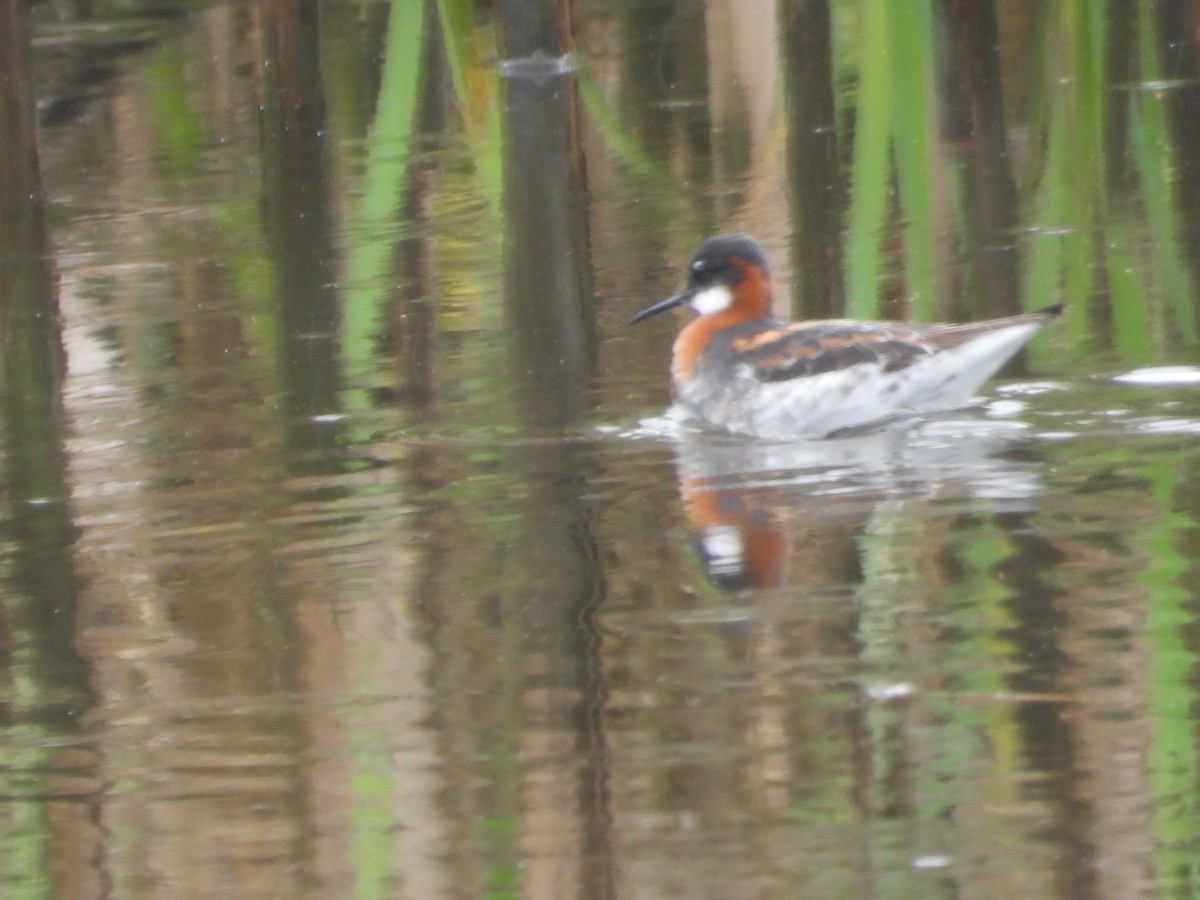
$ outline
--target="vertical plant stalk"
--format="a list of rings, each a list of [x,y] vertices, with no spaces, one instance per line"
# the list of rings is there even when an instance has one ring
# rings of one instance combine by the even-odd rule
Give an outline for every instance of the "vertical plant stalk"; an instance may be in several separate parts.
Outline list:
[[[909,316],[923,320],[931,319],[934,299],[934,251],[932,161],[937,149],[933,124],[934,92],[934,59],[932,0],[910,0],[902,4],[887,4],[887,33],[893,97],[891,126],[902,221]]]
[[[374,370],[378,332],[392,295],[391,273],[394,246],[402,231],[397,219],[409,184],[417,103],[421,82],[421,53],[425,24],[425,3],[414,0],[393,0],[389,16],[376,110],[367,140],[366,164],[358,209],[346,233],[349,246],[341,342],[343,377],[356,388],[345,392],[345,404],[351,408],[365,408],[368,396],[358,387]]]
[[[882,234],[889,203],[889,174],[888,169],[893,96],[890,54],[888,0],[864,0],[860,19],[862,32],[858,46],[861,50],[855,106],[854,143],[851,177],[846,256],[847,274],[847,315],[857,318],[877,318],[880,310],[879,283],[882,264]]]
[[[1170,91],[1146,89],[1148,85],[1166,82],[1157,21],[1149,4],[1137,4],[1137,55],[1140,62],[1141,89],[1130,92],[1129,112],[1130,152],[1150,232],[1150,250],[1145,281],[1154,273],[1161,273],[1164,283],[1153,293],[1166,299],[1164,308],[1149,311],[1143,301],[1143,291],[1124,299],[1114,294],[1114,325],[1119,343],[1126,344],[1121,328],[1142,340],[1141,354],[1149,354],[1152,344],[1165,345],[1180,343],[1191,346],[1200,340],[1200,325],[1197,321],[1196,288],[1188,275],[1182,230],[1183,214],[1180,201],[1178,150],[1169,122]],[[1158,322],[1147,321],[1153,315]]]

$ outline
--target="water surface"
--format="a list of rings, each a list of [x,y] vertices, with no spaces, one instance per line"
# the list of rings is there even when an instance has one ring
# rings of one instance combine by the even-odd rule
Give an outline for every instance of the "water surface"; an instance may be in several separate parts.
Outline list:
[[[33,12],[41,228],[22,226],[3,257],[7,308],[27,311],[6,347],[0,644],[0,884],[10,897],[1121,897],[1190,895],[1197,887],[1196,615],[1200,426],[1194,198],[1197,46],[1178,3],[951,4],[671,2],[573,5],[570,30],[473,3],[279,3],[194,4],[175,14]],[[780,314],[974,318],[1066,301],[1071,312],[969,410],[814,444],[764,444],[691,430],[665,417],[671,317],[629,330],[627,317],[676,288],[695,243],[733,228],[759,234],[773,256]]]

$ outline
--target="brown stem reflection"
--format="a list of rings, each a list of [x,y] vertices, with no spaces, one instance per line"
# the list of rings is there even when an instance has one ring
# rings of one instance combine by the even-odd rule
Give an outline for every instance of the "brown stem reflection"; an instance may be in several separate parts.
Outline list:
[[[332,265],[328,177],[322,135],[325,129],[325,106],[320,74],[320,4],[312,0],[263,0],[264,101],[262,150],[266,222],[275,271],[281,411],[283,418],[284,459],[295,474],[322,474],[337,470],[336,425],[316,418],[337,411],[337,306]],[[316,880],[324,862],[317,841],[305,833],[305,876]],[[307,783],[295,787],[297,794],[317,795],[315,766],[300,777]],[[323,669],[313,661],[306,672],[289,652],[296,666],[288,675],[300,682]],[[304,615],[293,612],[282,620],[287,628],[304,629]],[[289,734],[297,743],[318,742],[319,726],[309,735]],[[318,645],[305,645],[305,651],[324,661]]]
[[[1110,85],[1128,85],[1139,79],[1137,0],[1110,0],[1107,30],[1108,37],[1105,64]],[[1106,103],[1105,114],[1105,138],[1104,159],[1108,190],[1116,196],[1137,191],[1137,173],[1134,154],[1130,146],[1130,133],[1131,105],[1124,102]]]
[[[1059,800],[1054,809],[1058,822],[1052,830],[1058,855],[1056,873],[1063,896],[1101,896],[1107,892],[1099,891],[1094,863],[1100,853],[1094,835],[1097,818],[1086,799],[1089,795],[1083,763],[1088,753],[1088,727],[1077,717],[1064,716],[1062,709],[1047,703],[1024,703],[1019,709],[1019,722],[1031,768],[1046,774],[1045,792]],[[1061,636],[1076,629],[1056,603],[1047,603],[1047,597],[1062,594],[1043,582],[1040,573],[1052,571],[1065,562],[1064,555],[1039,536],[1023,514],[1005,517],[1004,526],[1015,536],[1017,553],[1003,564],[1003,577],[1014,593],[1008,606],[1014,615],[1013,637],[1023,649],[1023,666],[1008,676],[1009,685],[1017,694],[1055,694],[1071,684],[1072,672]],[[1111,867],[1110,875],[1124,867]]]
[[[430,299],[436,295],[430,258],[431,242],[420,233],[400,237],[395,249],[399,270],[407,274],[397,287],[396,303],[389,334],[396,343],[401,370],[400,399],[416,410],[429,410],[436,401],[438,346],[436,306]],[[445,131],[452,112],[450,96],[438,86],[450,80],[443,40],[435,27],[426,30],[421,70],[423,80],[418,116],[418,130],[424,134],[437,134]],[[427,180],[433,176],[436,167],[413,161],[413,177],[404,204],[403,221],[425,223],[429,221],[428,207],[433,191]]]
[[[32,82],[28,7],[18,0],[4,0],[0,5],[0,142],[4,142],[0,172],[0,328],[4,340],[5,384],[10,400],[43,402],[33,395],[57,394],[66,368],[60,335],[58,301],[48,254],[49,245],[37,149],[36,114]]]
[[[81,713],[95,704],[90,667],[76,648],[78,611],[82,587],[74,552],[77,530],[71,515],[61,387],[65,372],[56,283],[52,267],[38,155],[27,5],[19,0],[0,0],[0,335],[3,341],[0,391],[9,525],[14,543],[8,600],[0,606],[0,676],[8,702],[0,707],[0,724],[35,725],[54,735],[77,732]],[[64,896],[98,896],[104,893],[103,875],[96,868],[100,835],[90,792],[80,792],[81,778],[96,768],[94,755],[81,749],[40,750],[11,750],[24,760],[23,786],[13,790],[43,797],[42,820],[21,839],[25,851],[38,851],[47,862],[47,892]]]
[[[320,4],[314,0],[268,0],[264,5],[264,52],[267,60],[263,143],[268,229],[273,242],[280,327],[282,402],[288,446],[297,451],[329,451],[336,443],[336,428],[316,418],[338,410],[337,326],[338,310],[334,281],[327,163],[324,149],[325,107],[320,75]]]
[[[558,749],[558,759],[580,758],[580,767],[562,766],[533,773],[523,789],[524,842],[531,860],[526,877],[529,896],[563,896],[563,860],[578,860],[572,893],[580,897],[615,897],[607,746],[602,722],[606,695],[601,667],[601,641],[596,618],[605,590],[590,505],[584,494],[585,472],[594,467],[588,448],[574,441],[550,438],[520,452],[520,465],[529,486],[511,562],[522,586],[514,610],[524,623],[523,652],[533,661],[521,696],[535,725],[523,731],[521,741],[527,751],[545,755],[548,743],[573,742]],[[577,87],[571,57],[570,4],[561,0],[510,0],[499,5],[504,49],[504,208],[507,237],[505,298],[518,403],[533,434],[572,425],[586,409],[595,356],[595,321],[587,248],[584,171],[580,143]]]
[[[961,310],[959,315],[1008,315],[1020,311],[1020,264],[1015,236],[1018,219],[1017,195],[1008,152],[999,53],[999,33],[994,2],[974,2],[970,0],[940,0],[936,8],[947,37],[940,55],[943,137],[962,159],[964,176],[964,239],[979,250],[970,256],[979,262],[977,271],[972,274],[978,283],[978,291],[963,294],[983,298],[983,310]]]
[[[829,0],[783,0],[779,8],[785,93],[788,112],[787,168],[794,233],[792,244],[793,316],[797,318],[827,318],[837,315],[843,309],[845,284],[841,254],[846,199],[843,170],[838,161],[833,82],[831,21]]]
[[[621,55],[621,106],[635,117],[635,129],[646,146],[675,146],[683,183],[700,183],[710,177],[712,135],[707,114],[702,104],[693,104],[672,115],[663,115],[664,104],[680,97],[708,96],[709,74],[706,54],[698,51],[706,43],[705,11],[698,5],[681,3],[676,0],[640,0],[623,8],[620,20],[622,31],[621,42],[627,51]],[[712,218],[711,197],[694,198],[704,220]]]
[[[7,2],[0,5],[0,160],[0,294],[0,333],[3,337],[3,404],[8,485],[21,549],[16,573],[28,602],[10,626],[29,631],[20,639],[40,648],[31,658],[37,680],[64,710],[76,711],[91,700],[86,665],[74,648],[74,623],[80,585],[70,550],[76,533],[70,517],[61,387],[65,372],[56,283],[52,270],[36,141],[35,108],[30,76],[29,25],[24,3]]]

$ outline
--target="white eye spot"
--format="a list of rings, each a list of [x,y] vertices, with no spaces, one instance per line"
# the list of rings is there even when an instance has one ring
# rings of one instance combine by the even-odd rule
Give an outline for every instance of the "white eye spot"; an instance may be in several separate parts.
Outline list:
[[[692,308],[701,315],[707,315],[727,310],[733,303],[733,294],[725,284],[715,284],[696,293],[690,301]]]

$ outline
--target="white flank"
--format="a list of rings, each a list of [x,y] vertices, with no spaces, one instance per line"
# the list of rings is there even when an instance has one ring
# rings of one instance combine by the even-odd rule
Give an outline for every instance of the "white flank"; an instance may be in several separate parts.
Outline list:
[[[966,405],[977,389],[1040,329],[1042,322],[1014,325],[977,337],[955,348],[928,356],[910,367],[886,373],[879,363],[864,363],[842,370],[773,383],[758,382],[748,367],[740,367],[717,383],[700,379],[681,391],[680,400],[701,418],[735,432],[776,440],[822,437],[836,431],[881,421],[894,416],[950,410]]]
[[[690,305],[699,315],[707,315],[724,311],[731,306],[733,299],[732,293],[726,285],[716,284],[697,293],[691,298]]]

